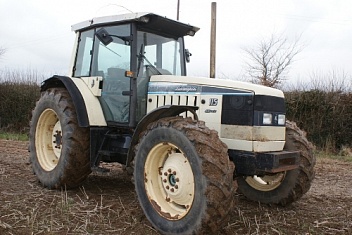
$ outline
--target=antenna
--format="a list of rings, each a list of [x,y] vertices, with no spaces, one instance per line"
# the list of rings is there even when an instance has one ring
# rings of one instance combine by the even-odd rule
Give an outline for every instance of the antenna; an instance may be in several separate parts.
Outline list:
[[[127,11],[131,13],[135,13],[134,12],[125,7],[121,5],[115,4],[109,3],[111,4],[108,4],[99,8],[95,13],[96,16],[98,12],[104,8],[106,8],[110,6],[114,6],[117,7],[122,8]]]

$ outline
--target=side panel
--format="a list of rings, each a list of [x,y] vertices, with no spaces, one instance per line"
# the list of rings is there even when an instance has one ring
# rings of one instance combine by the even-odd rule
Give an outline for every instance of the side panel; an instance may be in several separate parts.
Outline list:
[[[92,92],[90,88],[89,88],[84,80],[79,78],[71,78],[79,90],[83,98],[86,105],[86,108],[90,127],[91,126],[107,126],[104,115],[102,110],[101,105],[97,97]],[[83,78],[87,80],[87,83],[92,81],[88,78]]]
[[[82,77],[81,79],[84,81],[88,89],[90,89],[90,90],[94,96],[101,96],[102,92],[100,85],[103,80],[103,78],[101,77]]]
[[[198,115],[200,120],[205,121],[207,126],[211,129],[212,129],[216,130],[220,135],[221,129],[221,117],[222,109],[221,111],[222,105],[222,95],[217,94],[213,94],[205,95],[201,94],[200,97],[199,113]]]

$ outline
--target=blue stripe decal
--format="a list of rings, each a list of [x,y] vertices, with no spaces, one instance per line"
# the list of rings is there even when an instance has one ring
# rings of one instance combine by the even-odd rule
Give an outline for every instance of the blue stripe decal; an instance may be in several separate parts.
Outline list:
[[[241,95],[250,96],[253,94],[249,93],[223,93],[207,92],[148,92],[148,94],[160,95],[171,94],[178,94],[195,95]]]
[[[202,95],[249,95],[249,96],[253,95],[253,93],[249,91],[239,90],[227,88],[223,88],[206,86],[190,84],[176,83],[154,82],[150,82],[148,86],[148,94],[175,94]]]

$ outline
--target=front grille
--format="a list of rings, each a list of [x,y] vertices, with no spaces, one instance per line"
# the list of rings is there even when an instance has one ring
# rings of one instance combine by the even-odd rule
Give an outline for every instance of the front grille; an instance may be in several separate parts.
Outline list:
[[[156,99],[156,107],[159,107],[167,105],[180,105],[193,106],[197,106],[197,96],[187,95],[156,95],[154,99]]]

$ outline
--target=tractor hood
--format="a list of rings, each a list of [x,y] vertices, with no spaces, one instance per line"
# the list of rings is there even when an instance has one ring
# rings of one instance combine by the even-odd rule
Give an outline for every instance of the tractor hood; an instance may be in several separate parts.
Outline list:
[[[245,92],[252,92],[256,95],[262,95],[278,97],[284,97],[284,93],[280,90],[264,86],[250,83],[230,80],[220,79],[214,79],[202,77],[179,76],[167,75],[153,75],[150,80],[151,83],[155,82],[176,83],[182,84],[185,91],[188,89],[183,85],[188,85],[191,92],[192,86],[204,86],[230,89],[241,90]],[[195,88],[194,87],[193,92]]]

